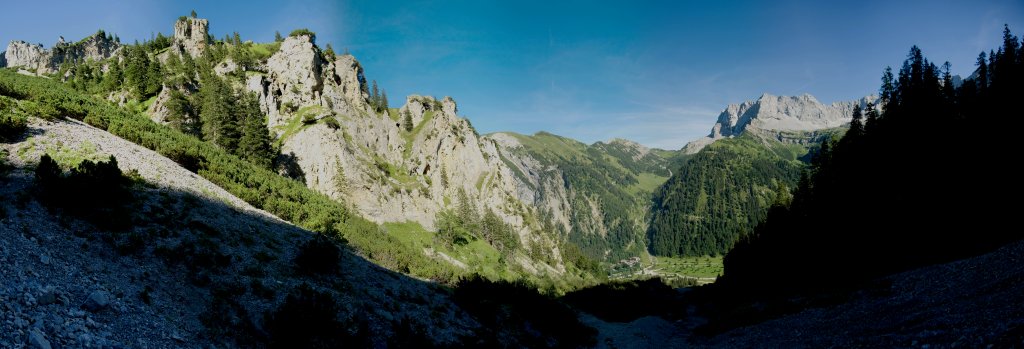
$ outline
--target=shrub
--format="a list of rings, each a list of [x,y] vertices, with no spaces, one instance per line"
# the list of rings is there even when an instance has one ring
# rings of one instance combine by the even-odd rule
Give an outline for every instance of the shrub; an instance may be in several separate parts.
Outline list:
[[[130,215],[125,206],[133,198],[127,188],[131,181],[123,175],[117,164],[116,159],[112,156],[105,162],[83,161],[65,175],[57,163],[45,153],[41,157],[35,173],[40,201],[53,208],[59,208],[89,221],[101,228],[120,230],[130,226]]]
[[[206,162],[202,155],[199,155],[180,148],[176,148],[169,151],[164,155],[177,163],[184,168],[194,173],[198,173],[205,166]]]
[[[269,348],[331,348],[351,346],[359,347],[354,340],[367,333],[360,331],[354,336],[350,336],[343,323],[336,319],[340,309],[332,295],[314,290],[307,283],[298,287],[289,294],[283,304],[266,319],[266,327],[270,337]]]
[[[329,116],[325,118],[324,117],[323,121],[327,126],[334,130],[336,130],[340,128],[340,124],[334,116]]]
[[[38,103],[31,101],[21,101],[21,109],[27,114],[51,121],[57,119],[59,116],[59,112],[53,105],[45,103]]]
[[[307,188],[301,180],[303,176],[295,161],[294,155],[283,155],[278,163],[298,180],[283,177],[276,172],[261,168],[236,156],[228,154],[222,149],[176,130],[156,124],[145,116],[95,97],[88,97],[56,81],[21,75],[9,70],[0,69],[0,94],[20,99],[33,98],[39,95],[70,95],[95,117],[85,121],[94,126],[99,122],[105,123],[107,131],[124,139],[167,156],[238,197],[255,206],[304,228],[333,237],[344,238],[379,263],[395,270],[412,271],[420,276],[450,279],[455,272],[452,267],[435,263],[421,252],[405,245],[395,237],[382,233],[377,225],[349,212],[344,204]]]
[[[11,141],[15,139],[23,133],[27,127],[27,119],[25,115],[15,109],[15,103],[6,98],[0,97],[0,141]]]
[[[296,267],[300,273],[311,274],[333,274],[337,272],[339,268],[340,254],[340,249],[332,242],[327,238],[318,235],[316,238],[310,240],[301,247],[294,261]]]
[[[316,33],[306,28],[301,28],[299,29],[293,30],[289,35],[290,37],[303,36],[309,36],[311,41],[315,41]]]
[[[302,120],[303,124],[309,125],[314,124],[317,122],[316,115],[311,114],[307,114],[303,116]]]

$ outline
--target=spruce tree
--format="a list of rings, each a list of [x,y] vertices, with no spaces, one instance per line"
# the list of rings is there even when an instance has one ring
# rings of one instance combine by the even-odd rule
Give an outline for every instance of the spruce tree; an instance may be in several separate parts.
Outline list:
[[[894,82],[894,78],[891,67],[886,67],[882,77],[882,84],[880,88],[880,98],[883,104],[883,105],[888,103],[892,97],[895,87]]]
[[[845,135],[851,139],[855,139],[863,134],[864,130],[862,119],[862,110],[859,104],[856,104],[853,109],[852,115],[852,119],[850,124],[850,128]]]
[[[275,31],[275,36],[274,41],[277,42],[283,42],[284,40],[284,39],[279,31]]]
[[[123,72],[120,64],[114,60],[109,64],[108,73],[104,76],[103,85],[105,91],[115,91],[120,89],[122,85],[123,81]]]
[[[406,110],[403,113],[404,118],[403,119],[403,123],[404,127],[407,132],[411,132],[414,128],[413,122],[410,111]]]
[[[324,52],[324,56],[329,60],[333,60],[336,58],[336,54],[333,48],[330,43],[328,43]]]
[[[372,105],[374,109],[379,110],[379,91],[377,83],[374,79],[372,82],[372,90],[370,98],[371,102],[371,107]]]
[[[202,97],[202,105],[200,113],[200,119],[202,123],[202,131],[203,139],[211,142],[230,152],[236,149],[239,136],[236,119],[233,115],[233,107],[231,103],[233,96],[230,87],[217,76],[210,74],[204,79],[201,91]]]
[[[979,55],[977,59],[977,77],[976,79],[978,91],[984,91],[988,86],[988,65],[986,61],[986,55],[983,50]]]
[[[238,144],[237,155],[259,166],[270,169],[275,155],[271,145],[271,140],[268,130],[265,125],[263,115],[258,104],[258,97],[253,93],[245,93],[238,102],[237,114],[242,124],[242,128],[241,137]]]
[[[878,115],[877,106],[873,103],[869,102],[867,106],[865,129],[865,134],[872,135],[877,127],[879,113]]]

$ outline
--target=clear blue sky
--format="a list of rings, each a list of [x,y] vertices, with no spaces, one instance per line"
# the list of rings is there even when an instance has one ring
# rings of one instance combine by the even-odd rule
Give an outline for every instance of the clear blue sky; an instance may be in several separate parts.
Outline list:
[[[707,133],[721,110],[728,104],[753,99],[765,92],[781,95],[811,93],[824,102],[853,99],[875,92],[884,66],[898,66],[911,45],[918,44],[933,62],[951,61],[955,74],[969,75],[978,52],[998,46],[1004,22],[1019,35],[1024,32],[1024,1],[861,1],[838,4],[828,1],[717,2],[677,1],[372,1],[250,1],[234,4],[218,1],[111,1],[17,2],[6,4],[0,16],[0,42],[21,39],[50,46],[60,34],[73,41],[102,28],[120,35],[123,41],[148,38],[156,32],[171,33],[173,20],[195,8],[201,17],[211,19],[211,31],[218,37],[237,30],[245,40],[270,41],[276,29],[284,33],[305,26],[317,32],[320,45],[330,42],[339,52],[347,48],[363,63],[368,78],[377,80],[396,107],[408,94],[451,95],[459,102],[460,111],[483,133],[505,131],[528,133],[544,130],[589,142],[619,137],[636,140],[647,145],[673,149]]]

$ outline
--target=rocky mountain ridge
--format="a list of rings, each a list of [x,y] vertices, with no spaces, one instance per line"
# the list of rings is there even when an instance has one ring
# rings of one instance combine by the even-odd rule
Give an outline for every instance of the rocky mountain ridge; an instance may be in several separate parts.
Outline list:
[[[0,63],[0,67],[21,67],[33,71],[38,74],[46,74],[56,72],[63,63],[89,60],[98,61],[112,57],[120,49],[121,44],[102,30],[77,42],[71,43],[65,42],[62,36],[51,49],[46,49],[40,44],[31,44],[24,41],[13,41],[9,43]]]
[[[647,254],[643,234],[647,226],[648,195],[673,174],[675,152],[649,149],[635,142],[619,139],[587,145],[551,135],[524,136],[507,133],[479,135],[468,120],[459,116],[456,101],[450,97],[408,96],[400,108],[373,106],[365,72],[354,55],[333,55],[319,48],[312,33],[297,32],[276,43],[271,55],[244,68],[228,57],[213,63],[215,73],[233,82],[235,88],[257,94],[261,112],[281,154],[293,160],[306,186],[347,204],[369,220],[382,224],[414,222],[429,231],[436,231],[439,214],[467,205],[481,217],[491,212],[514,231],[521,248],[510,257],[519,267],[536,274],[566,272],[563,250],[568,242],[580,245],[591,258],[614,263],[619,259]],[[685,150],[695,153],[704,143],[754,130],[805,130],[842,125],[853,103],[824,106],[809,96],[779,97],[764,95],[757,101],[727,107],[709,138],[692,142]],[[156,57],[165,64],[170,56],[200,58],[215,45],[239,45],[228,41],[211,41],[209,20],[182,16],[174,24],[170,46]],[[173,89],[189,96],[198,87],[186,86],[163,86],[148,110],[153,120],[167,124],[168,102]],[[48,53],[39,47],[14,43],[6,55],[8,63],[37,64]],[[108,36],[98,34],[82,41],[82,56],[92,60],[118,56],[116,52],[97,48]],[[548,151],[545,142],[574,149],[570,152]],[[800,142],[800,137],[779,132],[773,137]],[[53,72],[63,60],[50,59],[45,71]]]
[[[744,102],[740,104],[731,104],[723,110],[708,136],[689,142],[683,149],[686,154],[694,154],[713,142],[720,139],[734,137],[744,133],[752,133],[759,136],[766,136],[781,141],[802,141],[788,136],[801,131],[815,131],[840,127],[848,124],[851,120],[853,107],[858,104],[863,108],[877,100],[877,96],[867,96],[858,100],[835,102],[827,106],[809,94],[797,96],[776,96],[766,93],[756,100]]]

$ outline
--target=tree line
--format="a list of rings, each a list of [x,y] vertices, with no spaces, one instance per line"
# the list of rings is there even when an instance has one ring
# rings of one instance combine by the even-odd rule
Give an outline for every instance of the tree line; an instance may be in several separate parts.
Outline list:
[[[1024,56],[1021,42],[1006,27],[1001,48],[979,56],[976,72],[956,87],[948,63],[939,66],[925,58],[921,50],[914,46],[897,72],[888,67],[881,76],[880,105],[854,111],[850,130],[839,141],[823,143],[809,170],[805,172],[795,190],[791,204],[773,205],[766,219],[750,234],[741,239],[725,258],[725,275],[720,284],[738,293],[782,293],[847,285],[895,272],[979,254],[1024,237],[1021,229],[1013,228],[1014,209],[998,197],[1013,197],[1021,191],[1018,177],[1008,168],[1019,153],[1020,146],[1013,136],[999,130],[1016,130],[1023,122],[1012,113],[1024,88]],[[795,277],[778,278],[781,273]]]
[[[650,223],[647,233],[651,254],[666,256],[695,256],[724,254],[732,247],[738,237],[752,230],[767,214],[768,208],[775,203],[784,202],[788,196],[788,188],[795,186],[804,164],[795,159],[786,159],[776,154],[758,140],[748,135],[737,138],[717,141],[693,156],[663,185],[653,194]]]

